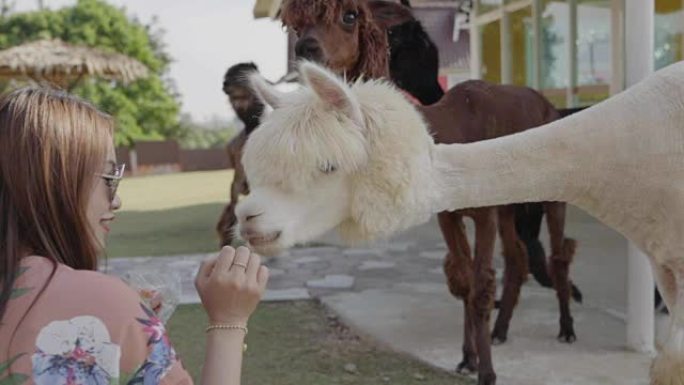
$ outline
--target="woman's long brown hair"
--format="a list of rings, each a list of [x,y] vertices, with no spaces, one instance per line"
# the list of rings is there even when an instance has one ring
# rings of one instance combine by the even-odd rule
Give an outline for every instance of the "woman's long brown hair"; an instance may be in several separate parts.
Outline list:
[[[62,91],[42,88],[25,88],[0,96],[0,320],[5,313],[21,258],[30,255],[38,255],[77,269],[96,270],[98,247],[87,219],[86,211],[90,192],[96,180],[95,173],[102,172],[108,149],[112,140],[113,123],[111,118],[87,103]]]

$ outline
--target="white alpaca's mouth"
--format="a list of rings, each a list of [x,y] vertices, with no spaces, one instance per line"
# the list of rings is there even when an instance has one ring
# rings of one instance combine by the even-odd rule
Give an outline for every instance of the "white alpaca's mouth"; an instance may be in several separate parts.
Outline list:
[[[268,234],[256,236],[250,236],[247,240],[251,246],[258,247],[263,247],[271,244],[275,242],[279,239],[281,235],[281,231],[277,231]]]
[[[253,236],[246,238],[250,248],[262,255],[267,256],[275,256],[279,254],[283,250],[283,246],[279,242],[282,234],[279,230],[265,235]]]

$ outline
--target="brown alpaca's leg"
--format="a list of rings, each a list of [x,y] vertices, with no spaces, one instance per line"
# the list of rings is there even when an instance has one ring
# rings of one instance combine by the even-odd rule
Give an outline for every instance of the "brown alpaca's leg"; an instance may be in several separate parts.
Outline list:
[[[684,385],[684,265],[680,261],[680,265],[671,267],[654,264],[653,269],[659,289],[670,310],[671,320],[669,335],[662,349],[652,363],[650,373],[651,385]]]
[[[479,357],[478,376],[478,385],[491,385],[496,383],[496,377],[493,367],[491,352],[490,327],[489,323],[490,313],[494,303],[495,287],[495,274],[492,263],[497,230],[497,208],[482,208],[473,210],[476,229],[476,236],[474,266],[474,290],[473,301],[475,324],[476,343]]]
[[[462,351],[464,357],[457,367],[457,373],[468,374],[476,372],[478,360],[473,330],[473,309],[471,300],[472,292],[472,262],[470,247],[465,232],[462,216],[456,212],[443,212],[438,214],[439,225],[446,243],[449,250],[444,261],[444,270],[450,292],[454,297],[463,299],[464,305],[464,330]]]
[[[463,356],[462,361],[457,365],[456,369],[457,373],[467,375],[477,372],[478,358],[475,339],[474,326],[474,312],[472,296],[473,291],[470,285],[460,283],[471,281],[471,278],[464,275],[472,274],[469,260],[467,267],[463,268],[464,259],[457,257],[450,251],[445,258],[444,269],[451,294],[463,300],[464,308],[464,325],[462,350]]]
[[[576,339],[573,322],[569,305],[571,293],[571,284],[569,278],[569,267],[572,261],[576,247],[576,241],[569,238],[565,238],[564,232],[566,209],[566,204],[561,202],[546,202],[545,206],[547,217],[547,222],[551,245],[550,268],[550,274],[552,278],[557,295],[560,311],[560,331],[558,337],[559,342],[573,343]]]
[[[511,205],[498,207],[498,228],[500,237],[502,241],[503,253],[505,264],[503,291],[499,311],[492,334],[492,343],[496,345],[503,343],[507,340],[507,335],[514,308],[517,304],[519,297],[522,284],[526,281],[528,274],[528,258],[526,248],[523,242],[518,237],[515,226],[515,207]]]
[[[217,224],[216,229],[219,236],[220,247],[231,245],[234,239],[234,232],[233,227],[237,224],[237,219],[235,213],[235,205],[231,202],[225,207]]]

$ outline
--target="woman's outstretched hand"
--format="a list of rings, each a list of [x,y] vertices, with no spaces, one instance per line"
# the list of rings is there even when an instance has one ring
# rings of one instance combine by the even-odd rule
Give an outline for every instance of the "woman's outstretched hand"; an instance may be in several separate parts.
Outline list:
[[[229,324],[246,326],[248,319],[255,309],[265,291],[269,275],[268,267],[261,265],[261,257],[245,247],[240,247],[236,250],[228,246],[223,248],[218,256],[202,262],[195,280],[195,285],[208,316],[210,324]]]

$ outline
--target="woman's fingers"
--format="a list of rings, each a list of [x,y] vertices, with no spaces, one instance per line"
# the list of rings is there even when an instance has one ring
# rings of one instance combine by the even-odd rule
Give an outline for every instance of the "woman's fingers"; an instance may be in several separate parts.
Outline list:
[[[261,293],[265,292],[269,277],[269,270],[266,266],[262,265],[258,267],[257,278],[257,283],[260,289]]]
[[[249,280],[256,283],[257,276],[257,272],[261,263],[261,257],[255,253],[252,252],[247,265],[246,274]]]
[[[222,249],[220,254],[214,259],[203,262],[198,273],[196,284],[203,305],[211,321],[215,323],[244,324],[255,309],[265,289],[268,278],[268,269],[261,265],[260,255],[254,254],[246,247],[241,247],[236,250],[227,247]]]
[[[236,250],[229,246],[225,246],[227,247],[223,247],[218,258],[215,266],[213,272],[218,273],[226,273],[230,270],[231,266],[234,262],[236,255]]]
[[[241,246],[235,252],[235,257],[230,268],[231,272],[241,273],[245,273],[248,267],[251,252],[248,248]]]
[[[218,255],[201,261],[200,266],[195,278],[195,287],[199,289],[210,276],[213,270],[218,259]]]

